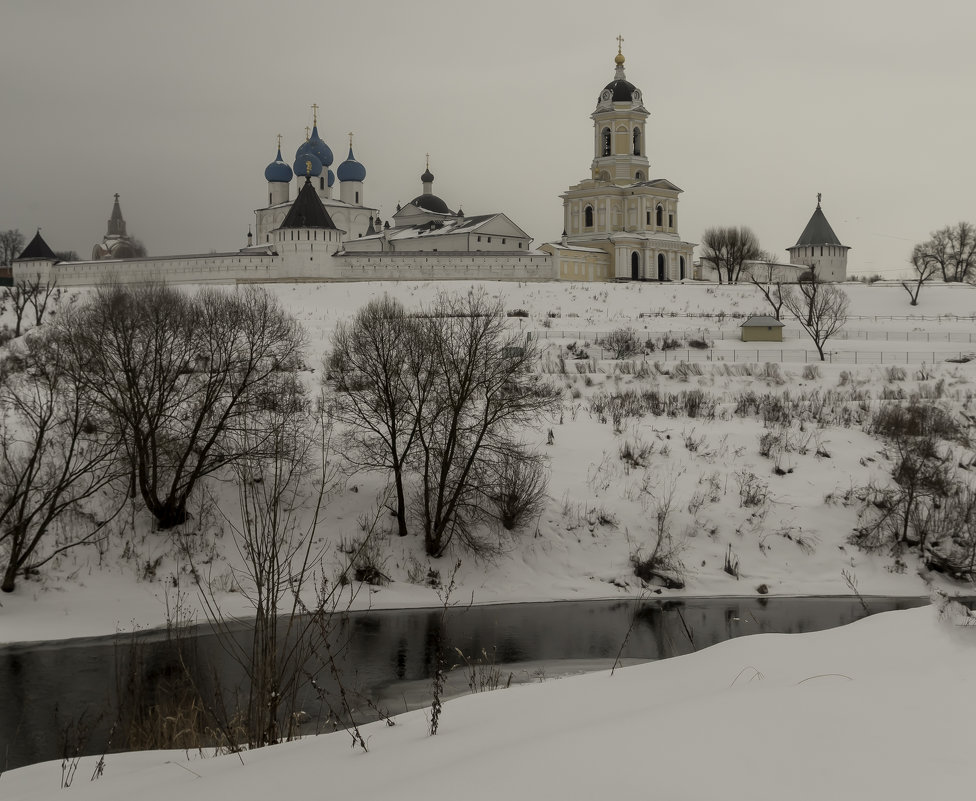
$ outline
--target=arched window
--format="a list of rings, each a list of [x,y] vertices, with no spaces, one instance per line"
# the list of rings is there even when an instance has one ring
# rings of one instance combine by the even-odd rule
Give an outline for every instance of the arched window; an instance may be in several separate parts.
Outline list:
[[[679,260],[679,276],[681,280],[684,280],[686,277],[685,259],[682,255]]]
[[[633,155],[637,156],[641,156],[641,136],[640,129],[636,126],[633,130]]]
[[[631,276],[632,280],[639,280],[640,262],[640,256],[638,251],[633,251],[631,258]]]
[[[603,129],[601,136],[602,138],[602,156],[607,156],[611,155],[611,130],[607,127]]]
[[[666,262],[664,254],[658,254],[658,280],[661,281],[665,280],[665,276]]]
[[[593,227],[593,210],[592,206],[587,205],[584,211],[584,227],[589,228]]]
[[[635,180],[639,182],[643,180],[643,174],[641,171],[637,171],[635,175]]]
[[[660,205],[658,205],[656,211],[656,225],[659,227],[663,226],[663,207]]]

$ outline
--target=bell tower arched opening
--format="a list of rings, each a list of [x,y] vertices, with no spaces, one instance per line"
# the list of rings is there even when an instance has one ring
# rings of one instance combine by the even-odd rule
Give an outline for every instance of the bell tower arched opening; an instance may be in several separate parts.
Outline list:
[[[641,133],[639,128],[636,126],[633,130],[633,155],[637,156],[641,156]]]
[[[658,281],[665,281],[666,267],[666,260],[664,254],[658,254],[657,263]]]
[[[584,210],[584,228],[593,228],[593,206],[587,205]]]
[[[611,131],[609,127],[604,127],[601,133],[601,156],[607,156],[611,155]]]

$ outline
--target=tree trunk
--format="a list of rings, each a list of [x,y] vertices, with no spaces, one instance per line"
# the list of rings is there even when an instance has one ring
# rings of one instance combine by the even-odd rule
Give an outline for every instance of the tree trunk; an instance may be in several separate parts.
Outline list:
[[[401,538],[407,536],[408,532],[406,522],[406,508],[402,474],[398,468],[395,472],[395,480],[397,499],[396,515],[398,528],[398,534]]]
[[[15,580],[17,572],[16,562],[15,558],[11,558],[4,572],[2,583],[0,583],[0,589],[2,592],[9,593],[13,592],[15,588]]]

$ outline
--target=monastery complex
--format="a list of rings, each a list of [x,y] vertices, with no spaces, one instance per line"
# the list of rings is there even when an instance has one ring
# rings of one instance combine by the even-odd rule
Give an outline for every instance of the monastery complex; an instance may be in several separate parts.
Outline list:
[[[253,222],[246,247],[233,252],[143,258],[128,235],[117,194],[103,242],[95,244],[90,261],[60,261],[38,232],[13,265],[13,279],[52,281],[63,287],[115,282],[211,283],[380,280],[486,280],[650,281],[715,280],[711,269],[693,262],[694,243],[683,240],[679,233],[679,185],[649,173],[647,111],[640,89],[626,79],[623,53],[618,45],[612,80],[599,92],[593,113],[593,152],[588,175],[562,193],[564,230],[561,239],[532,248],[532,237],[503,212],[468,214],[435,194],[430,162],[420,178],[421,192],[386,220],[368,203],[365,166],[354,156],[351,134],[347,158],[333,170],[334,154],[318,133],[317,106],[313,106],[313,126],[290,164],[282,158],[280,139],[275,159],[265,168],[266,194]],[[790,254],[790,263],[774,265],[779,278],[789,280],[814,267],[825,280],[845,280],[848,247],[841,244],[824,215],[818,198],[817,208]]]

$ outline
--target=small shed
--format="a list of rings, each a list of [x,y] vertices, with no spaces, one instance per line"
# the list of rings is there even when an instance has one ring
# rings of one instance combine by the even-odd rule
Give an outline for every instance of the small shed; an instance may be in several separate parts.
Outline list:
[[[759,315],[750,317],[741,324],[741,341],[758,341],[783,342],[782,331],[785,324],[771,316]]]

